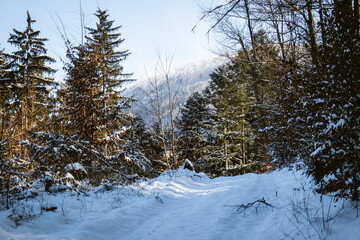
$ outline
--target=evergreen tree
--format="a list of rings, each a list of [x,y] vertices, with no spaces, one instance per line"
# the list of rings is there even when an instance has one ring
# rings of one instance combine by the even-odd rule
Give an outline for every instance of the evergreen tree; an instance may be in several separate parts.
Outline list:
[[[111,161],[111,155],[107,155],[110,147],[115,147],[111,143],[114,137],[105,141],[100,141],[103,139],[99,135],[103,123],[110,120],[104,119],[101,110],[103,107],[103,92],[102,94],[98,66],[98,55],[94,54],[93,46],[86,44],[68,49],[67,57],[69,61],[64,68],[67,74],[65,81],[58,93],[60,101],[59,117],[62,129],[58,132],[62,135],[59,139],[64,139],[68,141],[64,150],[64,156],[71,155],[73,160],[79,163],[89,170],[90,178],[96,182],[100,181],[107,174],[113,173],[114,167]]]
[[[67,74],[64,82],[61,87],[57,92],[58,102],[52,100],[51,104],[56,107],[47,118],[53,124],[44,131],[29,131],[29,140],[22,143],[26,148],[36,163],[37,167],[33,174],[36,178],[42,179],[46,186],[49,179],[53,182],[59,182],[66,173],[65,167],[71,163],[75,163],[80,164],[88,170],[89,176],[95,182],[101,181],[102,176],[99,177],[103,168],[105,172],[112,172],[112,165],[100,149],[101,148],[98,136],[99,118],[102,100],[102,93],[100,89],[97,60],[97,55],[94,55],[89,44],[68,48],[67,56],[69,61],[64,68]]]
[[[40,31],[33,30],[33,24],[35,20],[31,18],[29,12],[27,12],[27,28],[23,31],[13,29],[8,42],[15,46],[17,50],[10,54],[4,54],[5,58],[5,65],[1,67],[2,71],[1,76],[2,79],[0,87],[1,95],[1,132],[0,141],[4,141],[5,138],[8,139],[7,143],[8,149],[6,163],[9,169],[17,169],[12,176],[21,176],[20,172],[27,175],[29,181],[31,179],[33,171],[38,168],[37,161],[27,161],[33,157],[31,152],[24,148],[22,144],[30,144],[29,129],[44,130],[45,120],[49,115],[49,95],[52,86],[56,85],[52,77],[50,77],[55,71],[47,65],[55,61],[52,58],[46,55],[47,51],[45,44],[47,39],[39,37]],[[12,185],[17,186],[13,180]]]
[[[182,159],[188,159],[193,162],[196,162],[197,160],[201,161],[205,153],[205,148],[206,136],[209,130],[205,127],[210,124],[209,123],[210,118],[208,108],[208,101],[202,94],[198,92],[194,92],[189,98],[181,110],[181,114],[178,125],[179,125],[179,151]]]
[[[6,55],[9,59],[11,63],[11,70],[13,99],[17,106],[18,117],[17,115],[18,122],[22,131],[29,129],[35,126],[35,122],[45,114],[43,111],[43,106],[47,104],[48,95],[50,91],[50,87],[55,85],[55,83],[49,75],[53,74],[55,71],[46,64],[54,62],[54,59],[46,55],[47,51],[45,46],[46,38],[39,37],[40,31],[33,30],[32,25],[35,21],[27,11],[27,28],[23,31],[13,29],[14,33],[10,34],[8,42],[17,47],[17,51]]]
[[[307,127],[310,119],[305,110],[304,106],[309,106],[309,99],[310,95],[306,93],[308,89],[314,88],[314,81],[310,81],[311,72],[316,72],[312,65],[306,66],[299,64],[291,63],[291,66],[287,66],[284,70],[287,74],[283,74],[283,81],[279,83],[279,94],[277,103],[272,110],[272,114],[270,115],[271,125],[267,128],[265,130],[270,141],[268,148],[271,153],[271,157],[274,159],[277,166],[290,166],[294,163],[305,157],[307,153],[308,146],[312,140],[311,133]]]
[[[6,207],[9,208],[9,191],[11,186],[10,184],[10,180],[12,176],[17,175],[21,175],[17,171],[16,166],[14,161],[11,161],[11,156],[10,158],[9,153],[10,135],[5,138],[0,140],[0,187],[1,197],[6,195]]]
[[[0,78],[2,82],[5,78],[5,69],[6,63],[4,54],[2,50],[0,48]],[[3,91],[5,90],[4,87],[3,82],[0,83],[2,84],[0,89]]]
[[[318,184],[318,191],[322,193],[334,193],[338,197],[345,197],[358,201],[360,197],[359,193],[360,181],[359,171],[360,143],[360,100],[359,96],[360,82],[360,49],[359,20],[354,18],[352,14],[354,10],[351,1],[337,1],[332,12],[325,12],[326,26],[324,30],[326,40],[321,51],[321,61],[317,68],[318,74],[313,74],[317,77],[312,76],[316,86],[308,90],[312,97],[307,109],[311,121],[310,130],[314,139],[309,146],[309,155],[306,162],[309,167],[308,172]]]
[[[97,62],[98,66],[97,71],[101,87],[102,94],[104,99],[102,104],[103,106],[102,113],[105,117],[109,117],[113,116],[115,108],[120,108],[129,107],[128,104],[132,99],[122,96],[123,86],[124,82],[131,81],[129,78],[133,74],[123,73],[122,63],[130,54],[129,50],[119,51],[116,48],[124,41],[118,31],[122,26],[113,26],[114,21],[108,19],[109,17],[107,10],[103,11],[99,8],[94,15],[99,19],[96,24],[96,28],[86,28],[89,32],[89,36],[86,37],[89,43],[92,47],[91,52],[92,50],[97,57]],[[110,134],[110,133],[103,133],[104,138]],[[110,126],[103,125],[104,129]]]
[[[124,168],[126,168],[127,174],[134,174],[142,176],[154,176],[155,172],[153,165],[150,159],[153,157],[153,137],[150,131],[146,129],[146,125],[143,119],[139,115],[133,116],[129,115],[127,118],[127,123],[125,129],[123,152],[123,157],[126,162]]]
[[[275,125],[278,120],[272,122],[272,117],[277,110],[276,108],[277,104],[276,103],[279,97],[279,90],[283,88],[278,84],[282,82],[281,76],[283,72],[280,66],[279,68],[279,52],[278,48],[269,38],[265,31],[261,30],[254,34],[253,41],[254,49],[250,49],[249,53],[256,59],[251,61],[248,60],[244,51],[238,53],[236,57],[236,61],[248,63],[249,67],[247,72],[249,76],[247,82],[248,91],[251,102],[249,105],[248,121],[253,130],[254,136],[254,141],[249,152],[254,153],[254,159],[261,162],[266,167],[271,167],[268,151],[269,138],[273,136],[267,131],[272,128],[274,123]]]
[[[241,63],[233,61],[218,68],[211,76],[210,86],[206,90],[206,97],[210,99],[210,105],[211,123],[210,125],[214,135],[214,144],[210,145],[207,151],[208,159],[211,163],[225,168],[225,174],[227,175],[231,165],[238,164],[243,166],[250,162],[252,158],[247,148],[252,141],[252,132],[251,127],[247,120],[247,115],[249,110],[250,100],[248,95],[247,80],[248,76],[247,71],[248,65],[244,62]]]
[[[6,60],[4,53],[0,49],[0,191],[1,195],[0,200],[5,200],[4,204],[8,209],[10,203],[9,201],[11,188],[14,186],[14,177],[22,177],[21,170],[23,166],[18,160],[17,158],[13,158],[10,151],[14,144],[14,140],[13,136],[14,132],[14,126],[13,122],[14,116],[14,112],[12,108],[12,84],[9,77],[9,71],[10,73],[9,65]]]
[[[350,1],[336,1],[332,10],[323,11],[322,45],[318,47],[318,52],[317,56],[319,60],[317,64],[300,62],[286,65],[284,90],[279,102],[279,108],[278,119],[283,118],[277,124],[272,145],[277,159],[288,164],[300,160],[304,162],[307,168],[307,173],[313,177],[318,186],[317,190],[322,193],[333,193],[337,197],[344,197],[358,200],[360,183],[358,161],[360,155],[359,148],[359,97],[358,93],[360,74],[359,68],[360,60],[360,41],[358,19],[354,19],[353,10],[357,11]]]
[[[154,167],[158,173],[164,172],[165,171],[169,169],[169,161],[168,161],[170,156],[169,152],[169,148],[163,146],[167,146],[167,143],[169,139],[169,131],[166,131],[166,129],[161,129],[161,124],[160,126],[159,121],[154,121],[151,127],[151,136],[152,134],[151,147],[152,151],[151,158],[154,164]]]
[[[79,136],[83,139],[90,142],[91,144],[95,144],[98,139],[97,133],[98,131],[98,117],[101,107],[102,93],[100,88],[97,61],[97,56],[90,52],[90,45],[83,45],[69,50],[67,56],[70,62],[65,66],[65,70],[67,73],[67,77],[64,84],[59,92],[62,102],[62,113],[65,118],[64,132],[71,134],[75,134]]]
[[[6,134],[7,134],[6,129],[10,129],[10,119],[12,114],[11,111],[11,87],[7,72],[7,64],[3,53],[0,49],[0,125],[0,140],[4,139]]]
[[[86,37],[89,43],[94,46],[94,50],[98,53],[99,57],[98,61],[99,67],[99,73],[101,78],[102,90],[104,94],[114,94],[118,95],[121,91],[121,87],[125,81],[129,81],[128,76],[129,78],[132,74],[123,73],[123,67],[121,64],[130,54],[129,50],[117,51],[116,48],[125,40],[121,38],[121,34],[117,32],[122,26],[113,26],[114,20],[108,20],[109,14],[108,16],[107,10],[103,11],[100,9],[98,9],[95,14],[99,21],[96,25],[96,28],[86,28],[89,32],[89,36]]]
[[[59,132],[63,135],[62,139],[70,139],[74,142],[73,147],[77,150],[71,153],[88,171],[90,179],[96,183],[105,180],[126,180],[128,176],[136,174],[141,175],[149,174],[151,167],[151,163],[143,153],[141,147],[132,142],[131,133],[134,126],[127,127],[127,121],[134,120],[123,110],[129,107],[131,98],[121,96],[123,84],[131,74],[123,74],[122,62],[129,55],[127,51],[117,52],[115,48],[124,40],[119,38],[120,34],[116,33],[119,27],[112,27],[113,21],[107,20],[108,14],[104,11],[98,10],[96,16],[100,19],[96,29],[87,28],[90,32],[86,43],[77,47],[69,47],[67,55],[69,61],[65,67],[67,77],[58,94],[60,98],[59,120],[62,128]],[[130,135],[131,140],[127,139]]]

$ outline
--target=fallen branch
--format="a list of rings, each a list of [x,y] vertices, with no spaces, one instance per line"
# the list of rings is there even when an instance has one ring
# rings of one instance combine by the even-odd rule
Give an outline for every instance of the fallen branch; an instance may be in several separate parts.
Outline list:
[[[252,207],[254,207],[256,211],[256,214],[258,214],[258,209],[260,206],[264,206],[273,208],[274,206],[270,204],[263,198],[258,200],[257,200],[253,202],[247,204],[235,205],[234,206],[237,210],[238,213],[245,213],[246,210]]]
[[[161,203],[162,205],[163,203],[163,202],[161,198],[159,196],[159,192],[155,197],[155,199],[159,200]]]

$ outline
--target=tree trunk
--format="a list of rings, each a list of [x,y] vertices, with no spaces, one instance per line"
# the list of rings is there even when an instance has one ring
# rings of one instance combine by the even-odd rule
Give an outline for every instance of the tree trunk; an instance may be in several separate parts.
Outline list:
[[[164,149],[165,154],[164,155],[167,165],[169,171],[171,168],[168,157],[167,152],[167,147],[166,143],[165,134],[163,126],[162,117],[160,101],[159,96],[158,88],[156,88],[157,106],[157,116],[159,124],[161,137]]]
[[[247,18],[247,23],[252,45],[254,55],[253,53],[254,58],[256,55],[256,49],[254,37],[253,31],[251,23],[250,13],[248,0],[244,0],[244,2]]]
[[[334,9],[336,22],[340,24],[340,29],[338,30],[342,33],[344,33],[350,30],[352,35],[353,34],[358,34],[359,30],[358,23],[359,25],[359,20],[355,21],[354,20],[354,16],[358,16],[359,14],[359,0],[354,0],[354,9],[356,10],[353,10],[353,2],[350,0],[334,0]],[[343,39],[346,41],[350,41],[350,39]]]
[[[322,44],[324,45],[326,42],[326,37],[324,21],[323,10],[324,10],[323,7],[322,0],[319,0],[319,14],[320,22],[321,34]]]
[[[225,138],[224,141],[224,147],[225,163],[225,176],[228,176],[229,163],[228,154],[227,143]],[[224,133],[224,139],[227,133],[227,130],[225,126]]]
[[[173,107],[172,96],[171,92],[170,79],[167,72],[166,74],[166,78],[168,90],[169,104],[169,109],[171,125],[171,141],[172,159],[172,164],[176,165],[177,164],[176,160],[175,151],[175,126],[173,112]]]
[[[318,63],[318,56],[316,36],[315,27],[312,9],[313,4],[312,0],[307,0],[306,3],[307,14],[308,16],[307,22],[309,34],[310,48],[310,55],[311,53],[312,62],[317,65]]]
[[[283,34],[283,32],[284,31],[280,30],[279,22],[277,19],[276,14],[272,6],[271,0],[268,0],[268,2],[271,13],[272,21],[274,29],[275,27],[277,40],[278,42],[280,47],[281,53],[282,58],[285,59],[286,56],[284,47],[284,43],[282,38]],[[283,11],[280,5],[277,2],[277,4],[275,7],[279,10],[280,14],[281,20],[280,24],[283,24]]]
[[[355,27],[357,31],[357,33],[359,33],[360,27],[360,10],[359,6],[360,4],[360,0],[354,0],[354,17]]]
[[[6,183],[6,208],[9,209],[9,197],[10,183],[10,177],[8,177]]]

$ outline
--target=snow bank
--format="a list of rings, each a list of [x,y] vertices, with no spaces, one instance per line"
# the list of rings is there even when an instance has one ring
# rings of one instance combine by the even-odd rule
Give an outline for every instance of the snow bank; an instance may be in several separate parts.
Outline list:
[[[21,202],[11,210],[0,212],[0,239],[172,239],[176,240],[193,239],[330,239],[357,239],[360,234],[359,219],[355,217],[356,212],[352,203],[345,201],[335,202],[329,197],[321,197],[312,191],[312,183],[302,173],[283,170],[267,174],[247,174],[239,176],[210,179],[204,175],[184,169],[162,173],[158,178],[140,181],[128,186],[103,186],[90,193],[73,193],[67,192],[55,195],[43,193],[36,198]],[[32,220],[20,222],[19,226],[15,227],[14,223],[8,216],[15,213],[35,216]]]
[[[85,169],[80,163],[76,162],[75,163],[71,163],[65,166],[65,171],[69,172],[72,171],[80,171],[86,174],[87,174],[87,171]]]

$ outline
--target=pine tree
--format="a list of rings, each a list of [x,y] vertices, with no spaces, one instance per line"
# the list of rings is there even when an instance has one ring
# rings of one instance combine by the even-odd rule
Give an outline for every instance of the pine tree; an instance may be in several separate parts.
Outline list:
[[[99,73],[101,78],[102,84],[102,90],[104,94],[114,94],[118,96],[121,91],[121,88],[124,82],[129,81],[132,74],[123,73],[123,67],[121,64],[130,54],[129,50],[117,51],[116,48],[125,40],[120,38],[121,34],[117,32],[122,26],[113,27],[114,21],[108,19],[109,15],[107,14],[107,10],[103,11],[100,9],[98,9],[95,14],[99,21],[96,25],[96,28],[86,28],[89,32],[89,36],[86,37],[88,41],[91,45],[95,46],[94,51],[98,52],[99,58],[98,62],[99,66]]]
[[[17,165],[15,161],[13,161],[9,155],[10,147],[9,148],[10,143],[10,139],[11,135],[9,135],[3,139],[0,140],[0,188],[1,196],[6,196],[6,207],[9,208],[9,192],[11,187],[10,183],[11,177],[21,175],[17,170]]]
[[[64,84],[59,92],[59,95],[62,100],[62,107],[63,115],[67,120],[63,121],[70,124],[64,126],[64,132],[71,134],[75,134],[79,136],[83,139],[90,142],[91,144],[95,144],[98,139],[97,133],[98,131],[98,115],[101,108],[101,99],[102,93],[100,88],[97,61],[98,57],[91,52],[89,45],[82,45],[68,50],[67,56],[70,62],[64,67],[67,74]]]
[[[132,74],[127,73],[123,73],[123,68],[122,63],[130,54],[129,50],[119,51],[117,50],[118,46],[125,40],[121,38],[121,34],[117,31],[122,27],[120,26],[113,27],[114,20],[108,20],[109,16],[107,10],[103,11],[99,8],[94,15],[99,19],[96,24],[96,28],[86,28],[89,32],[89,36],[86,37],[89,44],[94,48],[90,49],[98,56],[97,62],[98,66],[98,72],[103,98],[103,107],[102,114],[106,117],[111,117],[115,114],[114,109],[120,109],[129,107],[128,103],[133,99],[127,98],[121,95],[124,83],[133,79],[129,79]],[[103,133],[104,137],[105,137],[112,133]],[[109,126],[104,125],[103,128],[109,128]]]
[[[179,139],[179,151],[182,159],[188,159],[193,162],[201,161],[205,153],[205,146],[206,136],[208,131],[205,126],[209,124],[210,117],[207,106],[208,106],[208,101],[202,94],[198,92],[194,92],[189,98],[181,110],[181,115],[178,123],[179,127],[178,131]]]
[[[326,26],[324,30],[326,40],[321,51],[321,63],[317,68],[318,73],[313,78],[315,88],[308,90],[311,95],[311,100],[307,109],[311,122],[310,128],[314,140],[309,147],[309,155],[306,162],[309,167],[308,172],[318,184],[318,191],[322,193],[333,193],[338,197],[345,197],[358,201],[360,197],[359,193],[360,181],[359,173],[360,141],[360,100],[358,90],[360,86],[360,49],[359,20],[353,17],[353,9],[351,1],[337,1],[333,11],[325,13]]]
[[[210,86],[206,90],[206,98],[210,98],[210,104],[209,108],[211,116],[211,123],[209,127],[213,132],[212,136],[208,138],[213,140],[213,144],[210,144],[207,151],[207,157],[211,164],[225,168],[225,174],[227,174],[232,165],[236,164],[244,166],[251,161],[252,157],[249,152],[248,147],[251,142],[253,137],[251,127],[248,121],[247,116],[251,100],[249,97],[247,82],[248,75],[247,70],[249,66],[246,62],[237,62],[233,61],[220,67],[211,74]]]
[[[27,28],[23,31],[13,29],[14,33],[10,34],[8,42],[17,47],[17,51],[6,55],[10,60],[11,64],[13,97],[17,105],[18,116],[17,117],[22,131],[29,129],[35,126],[36,120],[40,118],[43,114],[48,114],[43,112],[43,105],[47,103],[47,100],[50,88],[56,84],[49,75],[53,74],[55,71],[46,64],[54,62],[54,59],[46,55],[47,51],[45,47],[46,38],[39,37],[40,31],[33,30],[32,25],[35,21],[27,11]]]
[[[353,12],[356,8],[352,5],[351,1],[335,1],[333,10],[323,10],[322,45],[318,47],[318,60],[317,64],[306,62],[299,62],[286,65],[284,90],[279,102],[278,122],[274,136],[273,147],[276,156],[280,161],[288,164],[299,160],[304,162],[309,175],[313,177],[317,185],[317,191],[324,194],[333,194],[337,197],[344,197],[359,201],[359,193],[360,179],[357,173],[360,171],[358,161],[360,154],[358,147],[360,143],[359,124],[359,97],[358,93],[360,74],[359,68],[360,60],[360,40],[358,19],[354,18]]]
[[[154,176],[155,172],[153,165],[150,159],[153,157],[153,141],[152,143],[153,137],[149,129],[146,129],[146,125],[144,121],[140,116],[136,115],[137,116],[127,115],[127,123],[124,130],[125,131],[124,140],[125,142],[123,147],[124,149],[122,153],[123,154],[123,158],[126,163],[124,167],[126,170],[126,174],[131,175],[135,174],[139,176]]]
[[[0,140],[4,139],[6,134],[7,134],[5,130],[10,128],[10,119],[12,114],[11,111],[11,87],[9,79],[7,72],[7,64],[3,53],[0,49],[0,125]]]
[[[132,131],[133,125],[127,130],[127,121],[134,121],[125,111],[132,99],[121,95],[123,84],[131,74],[123,74],[122,62],[129,55],[128,51],[118,52],[115,48],[124,40],[119,38],[121,34],[115,33],[120,27],[112,27],[113,21],[107,20],[108,16],[106,12],[99,9],[95,15],[100,19],[96,29],[87,28],[90,32],[86,43],[76,47],[69,47],[67,55],[69,61],[65,67],[67,77],[59,92],[60,100],[59,118],[62,125],[60,132],[63,136],[62,139],[68,139],[72,141],[74,150],[71,154],[87,169],[91,181],[97,184],[103,180],[126,180],[128,176],[135,174],[144,175],[151,171],[151,163],[143,153],[141,147],[127,139]]]

